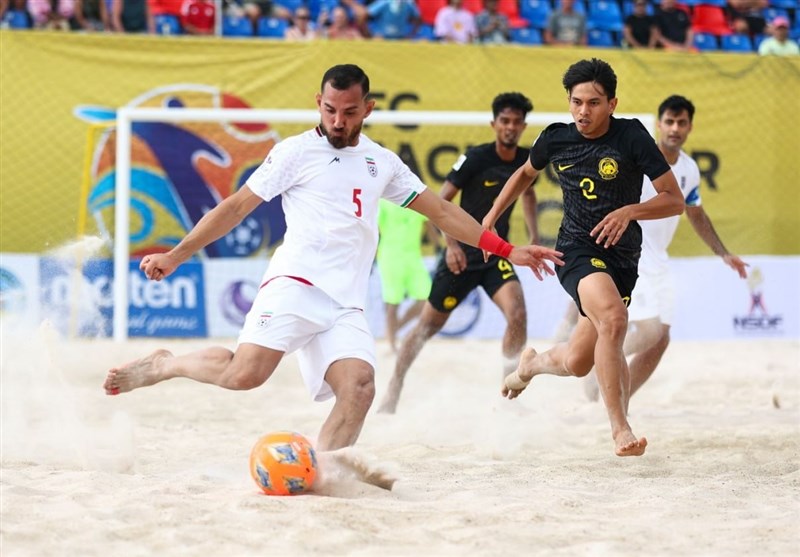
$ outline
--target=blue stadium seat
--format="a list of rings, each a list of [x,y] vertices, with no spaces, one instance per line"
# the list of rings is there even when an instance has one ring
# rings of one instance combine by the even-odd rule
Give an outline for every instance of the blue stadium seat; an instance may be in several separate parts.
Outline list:
[[[601,47],[606,48],[620,46],[615,42],[613,33],[611,31],[599,29],[590,29],[587,33],[587,45],[593,47]]]
[[[515,28],[510,30],[511,40],[512,42],[526,45],[542,45],[542,35],[540,30],[536,28],[526,28]]]
[[[598,29],[619,32],[621,32],[623,27],[623,20],[621,11],[619,5],[616,0],[598,0],[590,2],[587,18],[587,27],[590,29]]]
[[[222,32],[223,36],[234,37],[253,37],[253,30],[251,21],[247,17],[225,16],[222,23]]]
[[[781,16],[787,18],[790,22],[793,21],[789,14],[789,12],[787,9],[773,6],[769,6],[762,11],[762,14],[768,24],[770,24],[776,17]]]
[[[800,1],[796,0],[770,0],[769,5],[774,8],[780,8],[788,10],[796,9],[800,9]]]
[[[694,45],[698,50],[703,51],[710,51],[717,50],[718,46],[717,37],[709,33],[698,33],[700,32],[694,34]]]
[[[544,29],[547,25],[548,18],[551,11],[551,6],[549,0],[520,0],[519,11],[521,17],[528,21],[529,27]]]
[[[31,19],[27,12],[19,10],[8,10],[2,19],[2,23],[7,25],[10,29],[27,29],[31,28]]]
[[[158,14],[154,16],[154,21],[156,33],[162,35],[177,35],[182,33],[182,28],[177,16],[170,14]]]
[[[415,35],[414,35],[413,39],[418,40],[424,40],[433,41],[437,39],[434,33],[434,29],[433,25],[427,24],[420,24]]]
[[[257,35],[261,37],[272,38],[284,38],[285,32],[288,27],[288,22],[282,19],[269,17],[269,18],[262,17],[258,19],[257,30]]]
[[[287,9],[293,14],[299,7],[305,7],[306,5],[305,0],[274,0],[274,4],[281,6]]]
[[[324,10],[330,14],[333,8],[340,4],[338,0],[308,0],[306,4],[309,10],[311,17],[311,21],[317,21],[320,12]]]
[[[732,52],[742,52],[753,53],[753,43],[748,35],[736,34],[732,34],[730,35],[725,35],[720,37],[720,44],[721,50]]]

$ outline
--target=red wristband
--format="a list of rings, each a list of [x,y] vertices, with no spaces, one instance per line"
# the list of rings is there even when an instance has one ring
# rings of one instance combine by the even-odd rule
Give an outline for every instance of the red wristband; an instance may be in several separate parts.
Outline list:
[[[479,240],[478,247],[481,249],[500,256],[500,257],[507,258],[510,254],[514,246],[504,240],[494,233],[488,230],[484,230],[481,235]]]

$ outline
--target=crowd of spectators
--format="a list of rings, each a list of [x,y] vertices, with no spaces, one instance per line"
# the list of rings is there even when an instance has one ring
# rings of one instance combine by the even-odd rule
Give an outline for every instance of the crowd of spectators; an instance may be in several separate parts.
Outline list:
[[[704,50],[731,50],[779,55],[797,54],[800,35],[800,0],[0,0],[0,17],[3,27],[59,30],[204,35],[218,33],[224,36],[276,38],[297,41],[324,39],[337,40],[426,40],[457,43],[521,43],[531,45],[575,45],[691,51]]]

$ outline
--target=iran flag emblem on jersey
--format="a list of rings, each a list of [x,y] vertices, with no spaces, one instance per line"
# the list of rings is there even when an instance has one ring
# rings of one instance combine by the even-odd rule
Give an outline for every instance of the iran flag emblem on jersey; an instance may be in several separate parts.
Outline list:
[[[369,157],[365,157],[367,164],[368,171],[369,173],[373,178],[377,176],[377,167],[375,162],[374,159],[373,159]]]

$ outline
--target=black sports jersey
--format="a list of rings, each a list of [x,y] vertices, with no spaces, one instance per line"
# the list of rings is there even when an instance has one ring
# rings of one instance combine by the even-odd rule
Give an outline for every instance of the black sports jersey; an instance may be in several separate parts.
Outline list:
[[[515,171],[527,161],[529,155],[525,149],[518,148],[513,161],[503,161],[496,152],[496,144],[493,142],[479,145],[469,149],[456,162],[446,178],[461,191],[460,206],[480,223],[489,211],[506,182]],[[466,244],[460,243],[467,259],[468,266],[473,264],[484,265],[482,250]],[[509,228],[509,219],[514,203],[496,221],[496,231],[503,239],[508,240]]]
[[[588,234],[609,212],[626,205],[639,203],[644,173],[653,181],[671,169],[652,137],[637,119],[617,119],[612,117],[608,132],[601,137],[594,139],[583,138],[574,124],[555,123],[547,127],[534,142],[530,154],[532,165],[539,171],[551,162],[563,192],[563,217],[555,249],[565,252],[565,248],[582,245],[596,246],[595,239]],[[609,260],[623,268],[636,267],[641,249],[642,235],[638,222],[632,221],[617,244],[607,249]]]

